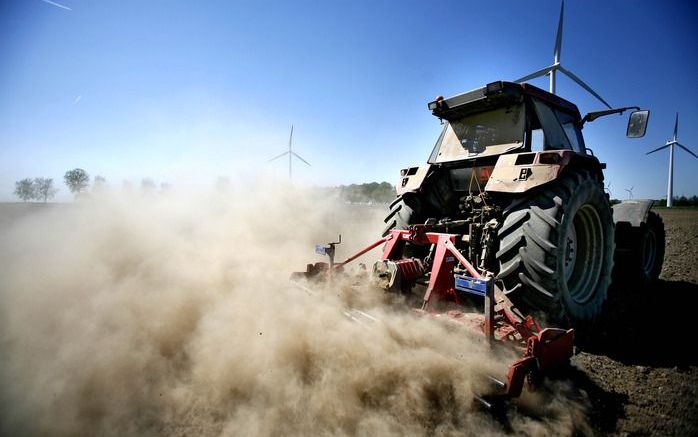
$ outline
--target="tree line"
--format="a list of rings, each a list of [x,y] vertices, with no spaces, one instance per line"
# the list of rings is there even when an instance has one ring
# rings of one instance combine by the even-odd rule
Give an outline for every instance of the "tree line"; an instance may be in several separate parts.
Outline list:
[[[672,199],[673,206],[698,206],[698,196],[695,195],[690,197],[684,196],[674,196]],[[660,205],[666,205],[666,198],[655,200],[655,204]]]
[[[59,190],[54,184],[53,178],[36,177],[38,178],[25,178],[19,181],[15,182],[15,189],[14,194],[20,199],[25,202],[33,200],[46,202],[54,198]],[[90,178],[89,174],[84,169],[76,168],[66,172],[64,176],[64,182],[70,192],[76,195],[80,194],[89,186]],[[95,176],[95,184],[106,181],[102,176]]]
[[[396,195],[396,191],[395,186],[387,182],[373,182],[369,183],[342,185],[327,189],[337,194],[340,198],[349,203],[362,203],[381,204],[388,203],[395,199]]]
[[[55,187],[53,178],[26,178],[16,182],[14,194],[20,199],[25,202],[32,201],[42,201],[45,203],[49,200],[53,199],[59,190]],[[92,180],[92,190],[96,192],[107,188],[107,181],[103,176],[97,175],[92,179],[88,173],[84,169],[76,168],[66,172],[63,178],[64,183],[72,194],[77,198],[86,193]],[[156,194],[157,190],[157,184],[150,178],[143,178],[140,185],[141,192],[146,195]],[[164,182],[160,184],[160,193],[164,193],[170,190],[171,186]],[[131,190],[131,185],[129,181],[125,181],[123,186],[125,190]]]
[[[688,207],[693,207],[698,206],[698,196],[695,195],[690,197],[684,196],[673,196],[673,206]],[[652,199],[654,206],[662,207],[662,206],[666,205],[666,197],[664,198],[656,199]],[[619,199],[611,199],[611,205],[619,204],[623,201]]]
[[[367,204],[382,204],[391,202],[396,196],[395,186],[387,182],[372,182],[370,183],[343,185],[320,189],[324,195],[337,195],[343,200],[350,203]],[[53,199],[59,190],[55,187],[53,178],[25,178],[15,183],[15,195],[24,202],[33,201],[47,201]],[[63,178],[65,184],[71,193],[78,197],[84,193],[90,185],[91,178],[87,172],[79,167],[66,172]],[[141,191],[146,194],[155,193],[157,189],[155,182],[149,178],[144,178],[141,182]],[[106,186],[106,178],[96,175],[93,181],[93,188],[97,189]],[[226,178],[219,178],[216,182],[216,188],[220,190],[231,183]],[[160,192],[166,192],[171,188],[169,184],[163,183],[160,187]],[[125,187],[131,187],[125,181]]]
[[[52,178],[41,178],[26,178],[16,182],[15,185],[15,195],[25,202],[32,200],[42,201],[45,203],[54,197],[58,190],[58,189],[54,187]]]

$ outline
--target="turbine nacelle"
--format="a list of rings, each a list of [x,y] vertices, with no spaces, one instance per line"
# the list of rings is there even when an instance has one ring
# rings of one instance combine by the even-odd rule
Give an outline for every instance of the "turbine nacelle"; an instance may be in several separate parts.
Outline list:
[[[564,5],[564,1],[562,1],[554,51],[554,60],[553,64],[516,80],[514,82],[519,83],[526,82],[533,79],[547,75],[550,77],[550,87],[549,91],[554,94],[556,90],[556,72],[558,71],[567,76],[604,104],[610,109],[613,107],[580,78],[573,73],[562,66],[560,61],[561,53],[563,29]]]

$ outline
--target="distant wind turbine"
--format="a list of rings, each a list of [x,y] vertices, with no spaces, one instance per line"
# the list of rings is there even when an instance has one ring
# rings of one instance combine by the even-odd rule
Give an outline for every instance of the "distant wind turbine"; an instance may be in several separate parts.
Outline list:
[[[293,178],[292,177],[292,158],[295,157],[303,162],[309,166],[311,165],[300,156],[293,151],[292,148],[293,126],[292,124],[288,145],[288,151],[287,151],[268,160],[270,162],[282,157],[288,154],[289,160],[289,179]]]
[[[611,181],[609,180],[608,184],[605,188],[606,192],[607,191],[609,195],[610,196],[612,197],[611,186]]]
[[[556,72],[559,71],[567,76],[599,100],[610,109],[612,109],[610,105],[597,93],[577,76],[562,66],[560,61],[561,55],[563,28],[564,1],[562,1],[554,51],[554,60],[553,64],[535,72],[515,80],[515,82],[520,83],[528,81],[545,75],[549,75],[550,83],[549,91],[555,95],[556,90]]]
[[[624,190],[628,192],[628,198],[631,199],[633,198],[633,192],[634,186],[633,186],[628,189],[626,189]]]
[[[672,139],[666,142],[665,145],[646,153],[648,155],[668,147],[670,152],[669,155],[669,168],[668,185],[667,200],[666,207],[672,207],[673,201],[673,173],[674,151],[674,145],[678,146],[698,159],[698,156],[686,147],[677,141],[678,119],[678,111],[676,115],[675,125]]]

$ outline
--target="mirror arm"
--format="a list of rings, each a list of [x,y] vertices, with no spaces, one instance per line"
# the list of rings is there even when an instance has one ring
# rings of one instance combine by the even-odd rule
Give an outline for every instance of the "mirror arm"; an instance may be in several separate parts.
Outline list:
[[[619,113],[621,114],[626,111],[631,109],[638,110],[642,109],[636,106],[629,107],[617,108],[608,110],[592,112],[586,114],[579,123],[581,128],[586,122],[591,122],[601,117],[613,114]]]

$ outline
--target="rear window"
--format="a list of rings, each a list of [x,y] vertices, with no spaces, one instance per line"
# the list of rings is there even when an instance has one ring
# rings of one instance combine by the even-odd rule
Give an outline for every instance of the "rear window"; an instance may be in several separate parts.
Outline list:
[[[524,127],[524,112],[522,103],[510,106],[473,114],[464,117],[460,119],[447,122],[438,140],[428,162],[434,163],[465,159],[499,154],[523,147]]]

